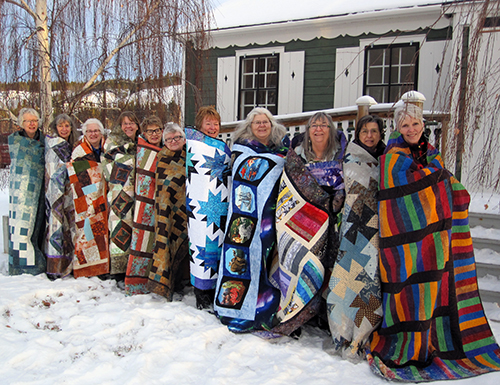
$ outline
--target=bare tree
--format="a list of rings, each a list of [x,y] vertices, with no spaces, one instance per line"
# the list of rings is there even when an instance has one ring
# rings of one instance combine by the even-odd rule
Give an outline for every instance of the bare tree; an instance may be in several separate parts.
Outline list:
[[[0,51],[0,60],[3,70],[0,74],[0,80],[7,83],[29,84],[29,90],[38,92],[39,98],[31,103],[41,109],[44,127],[50,122],[54,107],[71,113],[79,106],[83,96],[99,87],[119,87],[121,81],[132,81],[138,84],[152,84],[155,79],[162,85],[165,79],[173,79],[181,73],[182,59],[182,46],[186,35],[195,36],[202,48],[206,45],[210,19],[210,5],[204,0],[0,0],[0,39],[5,42],[4,49]]]

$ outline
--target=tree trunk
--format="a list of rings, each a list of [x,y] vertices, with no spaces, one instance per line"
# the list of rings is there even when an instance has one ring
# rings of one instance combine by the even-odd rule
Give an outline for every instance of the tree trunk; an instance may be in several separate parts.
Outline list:
[[[35,20],[39,47],[38,48],[40,71],[40,102],[42,123],[43,131],[46,132],[50,123],[52,120],[52,93],[49,40],[47,20],[47,0],[36,0],[36,16]]]

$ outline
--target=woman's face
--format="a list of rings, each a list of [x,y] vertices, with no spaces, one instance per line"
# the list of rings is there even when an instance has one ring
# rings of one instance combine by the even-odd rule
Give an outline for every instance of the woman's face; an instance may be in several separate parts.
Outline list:
[[[330,128],[326,119],[318,119],[313,121],[309,129],[309,136],[314,150],[314,146],[320,146],[327,145],[329,140]]]
[[[373,149],[377,146],[381,138],[381,136],[377,122],[367,122],[361,129],[359,133],[359,139],[367,148]]]
[[[121,127],[124,133],[130,138],[134,140],[135,140],[136,136],[136,133],[138,129],[138,125],[132,121],[127,117],[124,117],[121,124]]]
[[[251,124],[251,129],[253,134],[259,142],[265,145],[268,145],[269,139],[271,135],[272,126],[270,121],[266,114],[260,114],[255,116]]]
[[[184,137],[181,134],[177,132],[170,132],[166,134],[165,139],[165,144],[168,149],[172,151],[177,151],[181,150],[184,145],[186,141]]]
[[[411,145],[417,145],[421,137],[423,130],[423,125],[421,120],[413,118],[407,115],[406,115],[404,119],[401,123],[399,127],[399,131],[403,137],[406,142]]]
[[[69,122],[65,121],[60,121],[56,126],[57,131],[59,136],[65,140],[67,141],[69,139],[71,132],[71,126]]]
[[[162,137],[162,132],[161,128],[157,125],[151,125],[147,126],[144,132],[144,134],[148,142],[153,145],[158,146],[160,145]]]
[[[23,116],[23,127],[22,127],[28,136],[32,139],[33,139],[35,135],[38,128],[39,119],[36,116],[29,113],[25,113]]]
[[[85,136],[86,138],[89,142],[94,148],[98,148],[101,142],[103,136],[101,132],[100,128],[97,124],[93,123],[95,124],[89,124],[86,129]]]
[[[201,126],[200,131],[209,136],[213,138],[215,138],[218,136],[220,129],[219,121],[215,118],[210,116],[206,116],[203,120]]]

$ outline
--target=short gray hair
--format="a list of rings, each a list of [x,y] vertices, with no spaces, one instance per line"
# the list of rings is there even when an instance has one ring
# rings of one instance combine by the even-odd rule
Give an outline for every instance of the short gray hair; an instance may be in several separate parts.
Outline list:
[[[277,121],[268,109],[261,107],[256,107],[248,113],[247,117],[238,127],[235,132],[233,136],[233,141],[235,144],[238,139],[257,140],[251,129],[251,125],[255,117],[262,114],[266,115],[269,120],[271,124],[271,133],[269,139],[268,147],[275,147],[279,146],[283,137],[287,134],[286,129],[283,125],[279,124]]]
[[[100,132],[101,130],[102,135],[105,135],[105,130],[103,125],[99,120],[94,118],[90,118],[85,121],[82,126],[81,129],[82,134],[85,135],[87,130],[87,127],[92,124],[94,124],[98,125]]]
[[[35,109],[31,108],[22,108],[19,113],[17,121],[18,122],[18,126],[21,127],[23,126],[24,119],[24,115],[29,114],[36,116],[40,124],[40,116],[38,112]]]
[[[177,133],[179,134],[184,138],[186,137],[185,134],[184,130],[180,128],[180,127],[177,123],[169,122],[165,124],[165,128],[163,132],[163,142],[166,143],[166,138],[167,134],[173,133]]]
[[[404,119],[408,116],[414,119],[420,120],[423,126],[423,110],[419,107],[414,104],[410,103],[405,103],[404,105],[397,107],[394,113],[394,121],[396,125],[396,129],[399,133],[399,128]]]

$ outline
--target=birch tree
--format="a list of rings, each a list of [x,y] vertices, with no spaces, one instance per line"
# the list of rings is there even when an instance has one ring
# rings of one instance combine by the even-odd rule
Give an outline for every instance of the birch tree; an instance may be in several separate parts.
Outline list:
[[[97,87],[106,88],[106,84],[114,84],[118,81],[148,82],[181,73],[182,57],[182,46],[186,35],[195,36],[199,46],[193,49],[202,49],[206,45],[210,19],[210,5],[204,0],[0,0],[0,38],[4,43],[4,49],[0,51],[0,82],[14,84],[24,82],[39,97],[30,103],[40,109],[44,127],[51,121],[54,108],[71,112],[78,107],[83,97]]]

